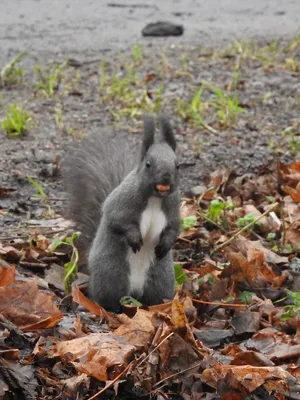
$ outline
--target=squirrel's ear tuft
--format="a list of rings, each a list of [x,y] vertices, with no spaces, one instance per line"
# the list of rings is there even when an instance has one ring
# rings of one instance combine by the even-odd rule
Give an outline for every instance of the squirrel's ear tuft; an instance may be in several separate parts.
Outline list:
[[[142,118],[143,118],[144,126],[144,134],[142,146],[141,159],[143,160],[147,152],[150,147],[154,142],[155,126],[155,121],[152,115],[148,114],[144,114]]]
[[[163,139],[175,152],[176,148],[176,141],[174,135],[173,130],[170,123],[168,118],[165,115],[161,114],[159,115],[160,131]]]

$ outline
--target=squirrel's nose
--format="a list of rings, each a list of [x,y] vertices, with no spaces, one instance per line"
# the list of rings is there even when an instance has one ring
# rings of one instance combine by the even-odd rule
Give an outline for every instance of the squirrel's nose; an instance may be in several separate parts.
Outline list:
[[[163,174],[162,177],[162,183],[167,185],[170,184],[171,178],[171,174],[168,172],[167,172]]]

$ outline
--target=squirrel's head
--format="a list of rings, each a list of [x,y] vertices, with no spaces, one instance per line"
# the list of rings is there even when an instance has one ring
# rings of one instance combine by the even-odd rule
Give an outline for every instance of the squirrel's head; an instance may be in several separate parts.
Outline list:
[[[160,130],[160,137],[155,141],[155,122],[153,117],[149,115],[144,115],[144,135],[140,163],[139,167],[141,182],[149,196],[162,197],[166,197],[178,188],[178,172],[179,166],[175,152],[176,148],[176,143],[172,128],[167,118],[162,115],[159,116]]]

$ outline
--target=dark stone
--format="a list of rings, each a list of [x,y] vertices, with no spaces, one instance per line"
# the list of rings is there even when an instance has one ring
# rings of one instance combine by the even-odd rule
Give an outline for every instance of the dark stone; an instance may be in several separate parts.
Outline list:
[[[154,36],[158,37],[173,36],[178,36],[182,35],[184,31],[184,27],[181,25],[175,24],[173,23],[160,21],[160,22],[153,23],[149,23],[142,31],[142,35],[145,36]]]

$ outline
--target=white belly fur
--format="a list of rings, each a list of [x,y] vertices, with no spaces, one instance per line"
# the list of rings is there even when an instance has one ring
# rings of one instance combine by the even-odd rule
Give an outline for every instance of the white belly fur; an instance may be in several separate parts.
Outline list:
[[[162,210],[161,205],[162,199],[153,197],[151,197],[146,208],[142,214],[140,224],[140,229],[143,240],[143,245],[140,251],[134,254],[130,247],[128,251],[128,259],[130,270],[129,283],[130,293],[137,293],[141,295],[143,294],[144,286],[151,263],[154,259],[155,255],[154,251],[159,239],[160,235],[167,223],[166,217]]]

